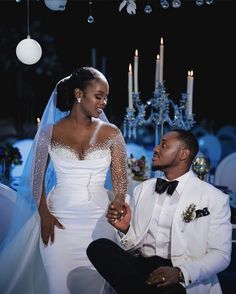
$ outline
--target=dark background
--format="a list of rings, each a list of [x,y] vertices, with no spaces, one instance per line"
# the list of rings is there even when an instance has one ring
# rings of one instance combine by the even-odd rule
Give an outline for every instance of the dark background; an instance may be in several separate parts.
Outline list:
[[[119,5],[122,0],[112,1],[93,1],[92,10],[95,22],[90,24],[86,21],[89,14],[89,1],[73,0],[68,0],[65,11],[52,11],[46,7],[43,0],[30,0],[30,36],[41,44],[43,52],[41,60],[34,65],[24,65],[17,58],[15,54],[16,45],[27,36],[27,0],[22,0],[19,4],[14,0],[0,0],[0,82],[1,96],[0,119],[12,119],[18,129],[25,122],[35,123],[36,117],[40,116],[57,81],[61,78],[71,73],[75,68],[80,66],[91,65],[91,49],[96,47],[96,67],[102,70],[102,59],[106,59],[105,73],[110,83],[109,105],[106,110],[107,117],[117,125],[121,124],[128,103],[127,92],[127,80],[128,64],[133,62],[133,56],[136,48],[139,52],[139,87],[143,101],[150,99],[154,90],[155,64],[156,56],[159,52],[160,37],[163,37],[165,46],[164,59],[164,78],[167,91],[175,102],[179,101],[182,92],[186,92],[186,79],[188,70],[194,70],[193,110],[197,124],[204,124],[209,128],[217,129],[226,124],[236,125],[235,114],[235,90],[236,46],[235,42],[236,18],[236,1],[217,0],[211,5],[196,6],[195,0],[182,1],[182,6],[177,9],[171,7],[166,10],[162,9],[158,0],[141,1],[137,0],[137,8],[136,15],[131,15],[126,12],[125,8],[119,13]],[[152,14],[145,14],[144,8],[148,1],[153,9]]]

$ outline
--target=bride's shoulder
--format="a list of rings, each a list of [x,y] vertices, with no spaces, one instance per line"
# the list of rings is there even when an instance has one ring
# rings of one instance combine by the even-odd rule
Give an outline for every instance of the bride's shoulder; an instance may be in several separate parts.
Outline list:
[[[101,132],[106,133],[108,137],[113,137],[113,136],[121,133],[120,130],[115,124],[107,122],[100,121],[100,128]]]

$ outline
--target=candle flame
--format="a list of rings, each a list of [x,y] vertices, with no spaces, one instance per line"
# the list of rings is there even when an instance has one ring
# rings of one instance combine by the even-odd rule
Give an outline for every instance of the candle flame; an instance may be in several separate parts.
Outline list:
[[[160,56],[161,55],[157,54],[157,60],[160,60]]]
[[[192,78],[193,76],[193,70],[191,70],[190,75]]]
[[[135,52],[135,56],[138,57],[138,49],[136,49]]]
[[[160,44],[163,45],[163,38],[161,36]]]
[[[191,72],[192,71],[188,70],[188,76],[191,76]]]
[[[37,122],[39,125],[40,121],[40,118],[38,116],[37,118]]]
[[[131,74],[132,70],[132,66],[130,62],[129,67],[129,71]]]

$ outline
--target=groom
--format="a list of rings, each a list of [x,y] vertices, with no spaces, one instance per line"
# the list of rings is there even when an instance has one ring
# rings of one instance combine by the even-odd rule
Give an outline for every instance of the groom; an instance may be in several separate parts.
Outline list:
[[[153,170],[160,170],[164,172],[164,179],[150,179],[138,185],[135,189],[129,205],[125,204],[126,214],[122,220],[118,220],[117,213],[111,204],[108,209],[107,219],[117,230],[117,238],[118,244],[106,239],[99,239],[91,243],[87,250],[88,257],[100,273],[112,286],[118,293],[127,294],[139,293],[146,294],[158,293],[179,294],[186,293],[191,294],[222,293],[217,274],[230,264],[232,228],[230,221],[230,214],[229,197],[212,185],[200,180],[191,170],[192,161],[198,152],[198,142],[191,132],[180,129],[176,129],[165,134],[161,140],[160,144],[155,147],[152,163]]]

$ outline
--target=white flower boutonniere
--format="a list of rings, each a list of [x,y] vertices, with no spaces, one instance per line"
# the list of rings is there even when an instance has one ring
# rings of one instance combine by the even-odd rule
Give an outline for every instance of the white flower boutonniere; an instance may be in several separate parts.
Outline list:
[[[192,203],[193,204],[190,204],[182,214],[182,218],[185,223],[190,223],[188,222],[195,220],[193,219],[198,219],[198,218],[210,215],[210,212],[209,212],[207,207],[205,207],[202,209],[197,209],[196,211],[196,205]]]
[[[127,13],[130,14],[136,14],[136,5],[135,0],[124,0],[120,3],[119,10],[120,11],[126,6],[127,6],[126,9]]]
[[[196,205],[192,203],[193,204],[190,204],[182,214],[182,218],[184,222],[188,223],[196,218],[196,214],[195,211]]]

